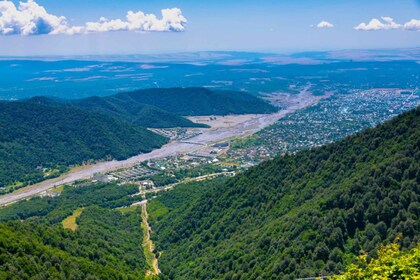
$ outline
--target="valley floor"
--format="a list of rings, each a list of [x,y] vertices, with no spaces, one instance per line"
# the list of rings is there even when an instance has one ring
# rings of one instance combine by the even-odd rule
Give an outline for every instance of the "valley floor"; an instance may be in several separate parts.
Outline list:
[[[155,159],[194,152],[204,149],[209,145],[229,139],[242,137],[250,135],[274,123],[279,119],[292,112],[304,108],[317,102],[321,99],[328,96],[314,96],[305,88],[300,94],[292,95],[279,94],[274,100],[287,107],[274,114],[262,115],[254,115],[241,118],[235,117],[234,125],[225,119],[225,124],[219,122],[218,125],[209,129],[200,129],[201,134],[198,135],[185,141],[174,141],[158,149],[146,154],[141,154],[122,161],[114,161],[101,162],[78,170],[72,171],[57,178],[26,187],[0,197],[0,206],[9,204],[44,192],[58,186],[71,183],[78,180],[87,179],[91,178],[96,173],[103,173],[128,167],[140,162]],[[273,99],[273,95],[267,98]],[[243,120],[242,122],[237,120]]]

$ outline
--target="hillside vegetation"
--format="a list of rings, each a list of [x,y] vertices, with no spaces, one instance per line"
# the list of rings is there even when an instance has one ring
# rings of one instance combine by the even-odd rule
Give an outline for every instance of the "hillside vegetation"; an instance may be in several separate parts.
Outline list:
[[[147,89],[124,93],[103,97],[96,96],[83,99],[67,101],[43,97],[33,97],[29,101],[43,102],[43,104],[66,103],[87,111],[100,113],[124,120],[141,127],[154,128],[197,127],[209,127],[204,124],[195,123],[182,116],[207,115],[250,114],[271,113],[276,111],[275,108],[261,99],[243,92],[227,91],[213,91],[203,88],[172,88],[162,89],[159,88],[155,89]]]
[[[96,184],[87,186],[71,187],[65,187],[61,195],[56,198],[35,198],[31,200],[17,203],[7,208],[0,209],[0,220],[5,221],[0,223],[0,279],[133,279],[145,279],[146,271],[150,269],[146,262],[142,246],[141,212],[140,208],[122,212],[113,208],[131,205],[136,199],[130,196],[138,191],[138,186],[107,184]],[[82,207],[84,211],[76,218],[77,228],[70,230],[63,227],[62,221]]]
[[[205,125],[195,123],[185,118],[175,114],[150,105],[142,104],[141,101],[131,99],[124,95],[115,95],[117,96],[101,97],[91,97],[73,102],[72,104],[82,109],[93,111],[109,115],[123,119],[141,127],[154,128],[192,127],[208,127]]]
[[[388,245],[380,247],[378,251],[378,257],[369,260],[365,253],[358,257],[356,263],[349,265],[346,272],[342,275],[333,277],[333,280],[348,280],[371,279],[398,279],[411,280],[420,279],[420,243],[414,248],[407,252],[401,251],[399,243],[393,243]]]
[[[118,94],[115,98],[154,106],[166,111],[185,116],[216,115],[241,114],[262,114],[275,112],[276,108],[259,98],[243,92],[231,91],[214,91],[204,88],[157,88],[155,89],[148,89]]]
[[[15,184],[17,188],[26,183],[34,183],[58,174],[65,170],[71,165],[80,164],[85,161],[107,159],[124,159],[137,154],[150,151],[166,143],[166,139],[143,128],[138,127],[117,119],[89,112],[65,105],[46,100],[32,100],[20,102],[0,102],[0,188]],[[12,190],[9,187],[6,191]]]
[[[200,192],[195,191],[184,200],[182,195],[190,193],[188,189],[179,189],[177,193],[167,193],[152,201],[149,206],[153,232],[152,238],[157,246],[156,252],[162,252],[158,262],[165,279],[291,279],[339,274],[357,257],[362,249],[371,257],[376,257],[378,245],[391,243],[401,234],[399,242],[403,249],[416,247],[420,239],[420,107],[373,129],[368,130],[333,144],[312,150],[303,151],[291,156],[280,157],[249,170],[225,182],[203,186]]]

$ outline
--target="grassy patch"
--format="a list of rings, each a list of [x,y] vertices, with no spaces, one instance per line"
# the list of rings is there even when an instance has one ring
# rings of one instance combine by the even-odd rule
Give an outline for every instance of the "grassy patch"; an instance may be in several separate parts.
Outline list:
[[[143,205],[139,204],[136,204],[138,205],[133,205],[125,207],[121,207],[116,209],[117,210],[121,213],[123,214],[127,214],[131,213],[136,212],[137,208],[141,207]]]
[[[75,210],[72,215],[63,220],[62,224],[65,229],[69,229],[73,231],[77,230],[78,226],[76,222],[76,219],[82,214],[83,210],[83,208],[79,208]]]
[[[43,173],[44,178],[58,177],[58,176],[62,174],[62,172],[58,169],[50,169],[44,172]]]
[[[238,167],[241,165],[235,162],[231,162],[223,161],[218,163],[220,164],[220,165],[228,167]]]
[[[147,210],[149,215],[149,219],[153,222],[155,222],[159,220],[162,216],[166,215],[169,211],[168,207],[167,207],[161,202],[159,200],[153,199],[147,205]]]
[[[117,210],[121,213],[123,214],[127,214],[132,213],[136,211],[136,207],[121,207],[123,208],[119,208],[115,209]]]
[[[54,196],[56,195],[60,195],[64,190],[64,185],[60,185],[62,186],[59,186],[49,190],[47,190],[47,193]]]
[[[15,182],[15,183],[5,186],[3,190],[4,190],[4,193],[7,193],[17,189],[21,188],[26,184],[22,182]]]

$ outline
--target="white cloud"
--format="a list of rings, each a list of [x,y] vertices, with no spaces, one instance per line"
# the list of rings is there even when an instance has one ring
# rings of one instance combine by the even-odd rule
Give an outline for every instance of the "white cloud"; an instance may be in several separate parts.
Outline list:
[[[395,22],[393,18],[389,17],[381,17],[382,21],[378,19],[375,18],[371,20],[368,24],[364,23],[362,23],[355,27],[356,30],[371,31],[382,30],[399,29],[403,29],[409,31],[420,31],[420,20],[414,19],[413,19],[408,22],[404,24],[400,24]]]
[[[137,12],[130,11],[127,13],[126,20],[117,19],[111,20],[102,17],[96,22],[88,22],[83,26],[70,26],[65,16],[56,16],[48,13],[45,8],[39,5],[33,0],[28,0],[28,2],[22,2],[16,7],[14,3],[10,1],[4,0],[0,2],[0,35],[30,35],[53,34],[65,34],[70,35],[83,33],[96,32],[121,31],[172,31],[179,32],[184,31],[187,20],[182,14],[181,10],[177,8],[169,9],[165,9],[161,10],[162,16],[159,20],[154,14],[145,14],[141,11]]]
[[[394,29],[398,29],[402,27],[402,25],[395,22],[393,18],[389,17],[381,17],[382,21],[376,18],[373,18],[368,24],[364,23],[362,23],[355,27],[356,30],[366,31],[387,30]]]
[[[141,11],[137,12],[129,11],[126,17],[126,21],[118,19],[114,20],[109,20],[103,17],[97,22],[86,22],[86,32],[96,32],[119,31],[172,31],[179,32],[184,31],[187,20],[182,14],[181,10],[177,8],[171,9],[164,9],[161,11],[162,15],[162,19],[158,19],[154,14],[145,14]]]
[[[331,23],[326,21],[320,21],[322,22],[318,23],[316,27],[319,28],[332,28],[335,26]]]
[[[420,20],[413,19],[408,22],[404,24],[403,28],[406,30],[411,31],[420,31]]]
[[[57,34],[61,33],[66,34],[72,34],[80,32],[79,27],[70,27],[65,17],[59,17],[54,15],[48,14],[44,8],[32,0],[29,0],[25,3],[21,2],[17,8],[12,1],[0,1],[0,34],[5,35],[12,35],[17,34],[26,35]]]

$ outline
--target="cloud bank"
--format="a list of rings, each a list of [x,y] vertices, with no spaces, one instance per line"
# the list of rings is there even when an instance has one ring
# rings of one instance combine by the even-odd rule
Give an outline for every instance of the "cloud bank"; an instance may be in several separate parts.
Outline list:
[[[138,12],[129,11],[125,20],[118,19],[110,20],[102,17],[96,22],[88,22],[83,26],[71,26],[67,21],[66,17],[53,15],[48,13],[45,8],[39,5],[33,0],[28,0],[28,2],[21,2],[17,7],[12,1],[0,1],[0,35],[39,35],[48,34],[52,35],[57,34],[64,34],[68,35],[98,32],[120,31],[171,32],[181,32],[185,30],[187,19],[182,15],[182,11],[178,8],[166,9],[162,9],[160,20],[153,14],[146,14],[140,11]]]
[[[355,30],[366,31],[388,30],[399,29],[403,29],[409,31],[420,31],[420,20],[413,19],[410,21],[404,24],[400,24],[394,21],[394,19],[390,17],[381,17],[381,21],[380,19],[374,18],[368,23],[360,23],[357,27],[356,25]]]
[[[373,18],[368,24],[364,23],[364,22],[355,27],[356,30],[368,31],[381,30],[398,29],[402,27],[402,25],[395,22],[393,18],[389,17],[381,17],[382,21],[376,18]]]
[[[420,20],[413,19],[408,22],[404,24],[403,28],[406,30],[413,31],[420,31]]]
[[[114,20],[109,20],[103,17],[97,22],[86,22],[85,32],[96,32],[119,31],[170,31],[179,32],[184,31],[187,20],[182,14],[181,10],[177,8],[173,8],[171,9],[164,9],[161,11],[162,15],[162,19],[158,19],[154,14],[145,14],[141,11],[137,12],[129,11],[126,17],[126,21],[118,19]]]
[[[320,21],[322,22],[318,23],[316,27],[319,28],[333,28],[334,26],[333,24],[327,21]]]
[[[31,0],[25,3],[21,2],[17,8],[12,1],[0,1],[0,34],[5,35],[13,35],[17,34],[24,35],[55,34],[72,34],[81,32],[80,27],[70,27],[65,17],[61,16],[59,17],[54,15],[48,14],[46,10],[35,2]]]

